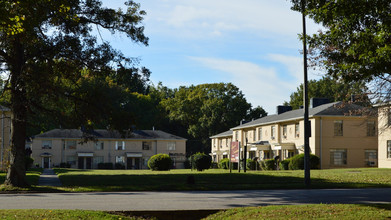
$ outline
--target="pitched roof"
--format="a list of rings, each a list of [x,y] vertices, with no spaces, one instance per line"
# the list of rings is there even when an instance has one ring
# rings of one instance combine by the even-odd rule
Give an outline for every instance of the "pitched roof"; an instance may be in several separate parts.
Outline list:
[[[318,106],[314,108],[309,108],[309,117],[320,116],[345,116],[347,115],[356,116],[360,115],[358,110],[364,109],[364,107],[354,104],[339,102],[330,103]],[[278,115],[274,115],[266,116],[242,125],[237,126],[230,129],[233,130],[250,127],[254,126],[279,122],[293,120],[298,119],[302,119],[304,116],[304,109],[297,109],[295,110],[289,111]]]
[[[163,140],[185,140],[187,139],[159,130],[136,130],[131,132],[121,133],[117,131],[111,130],[98,129],[96,130],[83,132],[82,130],[78,129],[54,129],[35,136],[34,138],[70,138],[74,139],[93,138],[100,139],[98,138],[105,139],[149,139],[154,140],[158,139]]]
[[[233,132],[232,130],[228,130],[228,131],[223,132],[210,137],[211,138],[225,137],[232,136]]]

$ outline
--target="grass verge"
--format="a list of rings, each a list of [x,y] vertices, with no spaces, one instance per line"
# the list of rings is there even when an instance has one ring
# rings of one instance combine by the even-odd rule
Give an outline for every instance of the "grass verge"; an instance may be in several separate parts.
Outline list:
[[[29,188],[10,187],[2,185],[0,185],[0,192],[3,191],[30,191],[34,189],[35,188],[34,186],[38,185],[39,178],[41,174],[43,171],[43,169],[39,168],[34,168],[26,172],[26,181],[33,187]],[[4,172],[0,172],[0,183],[2,183],[4,182],[6,177],[6,173]]]
[[[146,170],[88,170],[66,169],[55,169],[61,180],[63,187],[57,189],[65,191],[167,191],[190,190],[232,190],[255,189],[296,189],[305,188],[304,181],[304,172],[300,170],[298,171],[252,171],[245,173],[239,173],[236,171],[229,173],[229,171],[220,169],[212,169],[201,172],[188,170],[154,171]],[[357,188],[380,187],[391,187],[391,169],[364,168],[366,169],[348,169],[314,170],[311,171],[311,188]],[[194,176],[195,184],[188,183],[189,176]]]

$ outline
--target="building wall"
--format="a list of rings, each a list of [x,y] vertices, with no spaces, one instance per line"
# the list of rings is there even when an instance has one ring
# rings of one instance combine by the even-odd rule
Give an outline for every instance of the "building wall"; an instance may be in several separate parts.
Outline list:
[[[384,107],[379,107],[378,112],[378,146],[379,168],[391,168],[391,157],[388,157],[387,152],[387,141],[391,140],[391,127],[388,123],[389,119],[389,114],[391,110],[390,106],[382,106]]]
[[[66,139],[44,138],[37,138],[33,140],[32,147],[32,156],[34,160],[34,164],[38,164],[39,167],[43,167],[45,157],[50,157],[50,167],[58,166],[62,163],[70,162],[70,158],[75,157],[76,161],[70,166],[73,168],[79,168],[79,156],[83,153],[88,153],[93,155],[92,162],[93,163],[92,168],[96,170],[98,161],[105,163],[111,163],[115,164],[117,159],[123,160],[125,168],[129,169],[136,167],[136,160],[138,163],[136,168],[143,169],[148,169],[147,162],[151,156],[160,153],[170,154],[171,158],[175,161],[175,168],[184,168],[186,145],[185,140],[130,140],[126,139],[120,140],[107,139],[98,141],[103,142],[103,149],[96,148],[95,142],[89,141],[83,144],[81,139]],[[43,149],[43,141],[52,141],[52,145],[51,149]],[[70,141],[76,141],[76,149],[69,149],[66,144]],[[125,143],[124,149],[116,149],[116,141]],[[168,150],[167,145],[169,143],[175,143],[175,148],[172,150]],[[143,142],[149,143],[149,149],[143,149]],[[136,154],[137,156],[126,157],[131,154]],[[102,157],[103,161],[102,161],[97,157]],[[133,161],[129,161],[131,157]]]
[[[229,157],[229,153],[232,140],[232,136],[225,136],[223,137],[216,137],[211,139],[211,151],[212,161],[214,162],[218,162],[224,158],[228,158]]]

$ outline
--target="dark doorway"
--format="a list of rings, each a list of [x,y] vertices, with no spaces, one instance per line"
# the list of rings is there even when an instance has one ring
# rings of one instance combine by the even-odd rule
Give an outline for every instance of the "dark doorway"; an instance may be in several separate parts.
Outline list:
[[[78,157],[78,169],[84,169],[84,157]]]
[[[127,169],[132,169],[133,167],[133,162],[132,158],[129,158],[128,156],[127,161]]]
[[[135,163],[134,168],[136,169],[140,169],[140,158],[135,158]]]
[[[92,169],[92,157],[86,157],[86,169]]]
[[[44,157],[44,167],[42,168],[51,168],[49,167],[50,163],[50,158],[48,157]]]

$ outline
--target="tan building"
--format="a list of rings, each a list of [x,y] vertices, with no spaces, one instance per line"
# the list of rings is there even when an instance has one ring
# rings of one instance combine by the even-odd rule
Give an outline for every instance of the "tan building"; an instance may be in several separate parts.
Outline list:
[[[211,157],[212,155],[212,160],[213,162],[217,162],[221,160],[221,159],[228,158],[230,152],[229,152],[232,140],[232,131],[230,130],[210,137],[212,141],[211,146],[212,152]]]
[[[390,103],[386,104],[377,105],[378,109],[378,158],[379,168],[391,168],[391,107]]]
[[[334,168],[377,167],[377,152],[376,117],[363,116],[359,114],[362,107],[352,104],[344,104],[340,102],[324,104],[309,109],[309,117],[311,126],[310,149],[311,153],[320,157],[322,169]],[[259,160],[270,159],[279,156],[281,161],[300,153],[304,153],[304,130],[303,109],[294,110],[284,109],[277,114],[264,117],[232,128],[232,141],[239,141],[242,148],[247,143],[247,158],[259,158]],[[212,154],[214,153],[212,146]]]
[[[0,170],[4,170],[8,167],[9,161],[10,150],[11,136],[11,117],[12,115],[10,109],[6,107],[0,105],[0,112],[1,116],[0,123]]]
[[[147,163],[150,157],[160,153],[169,154],[173,160],[174,164],[174,168],[184,168],[184,163],[186,159],[186,139],[158,130],[148,130],[134,131],[124,137],[119,132],[107,130],[95,130],[89,133],[84,133],[80,130],[74,129],[56,129],[37,135],[33,138],[32,149],[32,156],[35,162],[39,167],[48,168],[58,166],[62,163],[70,164],[72,168],[87,169],[94,169],[98,168],[98,164],[103,163],[121,164],[127,169],[148,169]]]

